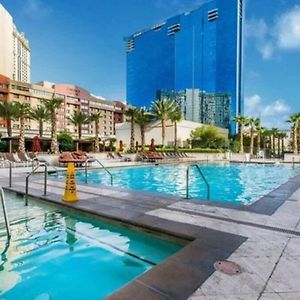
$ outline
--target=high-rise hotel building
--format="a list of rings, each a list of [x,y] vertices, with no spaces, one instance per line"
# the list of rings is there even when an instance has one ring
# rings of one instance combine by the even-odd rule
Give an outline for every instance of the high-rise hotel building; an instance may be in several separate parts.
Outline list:
[[[189,89],[196,89],[206,93],[217,93],[228,94],[231,100],[230,111],[231,118],[243,112],[243,20],[244,16],[243,0],[213,0],[204,4],[199,8],[187,13],[181,14],[125,38],[127,55],[127,100],[129,104],[140,106],[147,106],[155,99],[157,91],[162,90],[176,92]],[[236,125],[231,120],[230,125],[231,134],[236,132]]]
[[[28,40],[25,37],[24,33],[18,31],[16,27],[13,22],[12,16],[6,11],[4,7],[0,3],[0,74],[1,74],[15,80],[30,83],[30,49]]]

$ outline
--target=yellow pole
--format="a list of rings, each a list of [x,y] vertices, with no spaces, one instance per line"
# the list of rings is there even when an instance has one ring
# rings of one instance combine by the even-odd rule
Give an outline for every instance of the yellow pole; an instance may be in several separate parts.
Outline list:
[[[63,194],[62,200],[68,202],[75,202],[79,200],[77,193],[76,184],[75,168],[74,163],[68,163],[67,167],[66,182],[64,196]]]

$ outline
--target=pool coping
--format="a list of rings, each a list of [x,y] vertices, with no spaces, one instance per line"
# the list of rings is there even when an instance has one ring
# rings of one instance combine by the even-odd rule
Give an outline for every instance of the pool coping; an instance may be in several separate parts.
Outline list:
[[[176,238],[187,240],[187,245],[177,252],[149,270],[136,278],[107,297],[107,299],[178,299],[187,299],[215,270],[213,266],[214,262],[221,260],[225,260],[243,243],[248,239],[245,237],[198,226],[163,219],[143,213],[130,213],[130,209],[125,213],[120,208],[102,209],[103,205],[99,201],[97,210],[94,206],[89,207],[84,200],[73,203],[62,202],[60,197],[56,195],[50,194],[46,196],[37,196],[29,192],[29,196],[38,199],[66,208],[99,217],[127,224],[156,233],[166,235],[170,235]],[[4,187],[4,189],[20,194],[25,194],[20,188],[12,188]],[[100,200],[99,196],[94,198]]]

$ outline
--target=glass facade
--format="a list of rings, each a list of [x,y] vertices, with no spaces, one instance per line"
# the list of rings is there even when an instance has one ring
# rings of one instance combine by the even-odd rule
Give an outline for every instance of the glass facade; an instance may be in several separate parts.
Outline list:
[[[243,62],[243,5],[242,0],[213,0],[190,12],[176,16],[156,25],[149,29],[138,32],[126,38],[127,64],[127,103],[137,106],[148,106],[155,98],[158,90],[180,91],[197,89],[206,93],[221,93],[230,95],[231,101],[230,116],[234,116],[243,113],[243,82],[242,78]],[[230,121],[230,131],[233,135],[236,131],[236,125]]]

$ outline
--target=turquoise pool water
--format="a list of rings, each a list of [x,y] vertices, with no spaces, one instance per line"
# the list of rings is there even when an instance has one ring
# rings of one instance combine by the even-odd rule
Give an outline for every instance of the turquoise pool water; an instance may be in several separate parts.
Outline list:
[[[179,250],[183,246],[162,239],[158,237],[116,225],[58,210],[57,207],[43,204],[31,200],[28,207],[24,207],[23,199],[12,195],[7,195],[7,203],[12,232],[11,242],[7,242],[1,210],[0,214],[0,299],[11,300],[65,300],[102,299]]]
[[[200,165],[206,178],[209,183],[211,192],[211,200],[214,201],[235,204],[248,205],[279,186],[300,172],[300,168],[294,168],[283,165],[234,164],[220,163],[205,163]],[[186,164],[179,164],[177,165],[165,165],[111,169],[115,186],[138,190],[157,192],[185,197],[186,193]],[[207,191],[205,185],[201,179],[197,170],[193,167],[190,172],[190,197],[198,199],[205,199]],[[102,170],[90,170],[88,173],[88,183],[110,185],[110,177]],[[85,178],[84,172],[77,172],[77,177],[79,182],[84,182]],[[65,175],[61,174],[59,176],[63,179]]]

